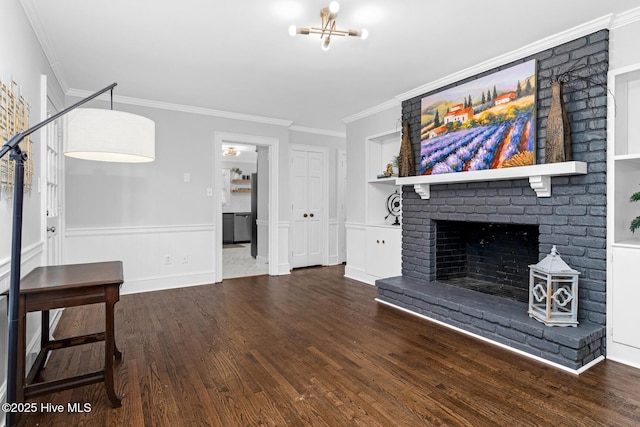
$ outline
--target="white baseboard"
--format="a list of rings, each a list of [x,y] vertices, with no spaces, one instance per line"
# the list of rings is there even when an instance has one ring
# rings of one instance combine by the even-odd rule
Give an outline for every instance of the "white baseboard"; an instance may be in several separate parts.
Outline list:
[[[352,267],[347,264],[345,267],[345,272],[344,276],[348,278],[352,279],[371,285],[375,285],[375,280],[377,280],[377,277],[372,276],[368,274],[362,269]]]
[[[120,294],[124,295],[155,291],[195,286],[211,284],[215,283],[215,271],[172,276],[155,277],[126,281],[121,288]]]
[[[291,268],[289,263],[287,262],[283,263],[280,263],[278,267],[278,274],[281,275],[286,275],[291,274]]]

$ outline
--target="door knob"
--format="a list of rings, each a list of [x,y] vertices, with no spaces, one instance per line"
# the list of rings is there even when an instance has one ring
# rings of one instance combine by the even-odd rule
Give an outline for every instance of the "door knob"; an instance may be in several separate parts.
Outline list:
[[[310,217],[314,217],[314,214],[312,213],[311,212]]]
[[[305,213],[304,215],[303,213],[303,217],[305,217],[305,218],[309,215]]]
[[[56,229],[55,226],[50,226],[52,227],[47,227],[47,231],[49,231],[53,233],[55,233]]]

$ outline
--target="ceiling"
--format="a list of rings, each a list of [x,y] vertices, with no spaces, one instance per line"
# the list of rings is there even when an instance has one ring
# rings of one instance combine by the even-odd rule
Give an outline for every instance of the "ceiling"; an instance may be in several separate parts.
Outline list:
[[[637,0],[537,0],[526,3],[509,0],[439,2],[420,0],[343,0],[337,21],[339,29],[369,29],[368,39],[333,37],[330,51],[322,51],[319,35],[289,37],[288,26],[320,26],[320,8],[328,6],[329,0],[55,0],[21,0],[56,75],[67,93],[82,91],[93,92],[117,81],[116,96],[289,121],[296,127],[341,133],[345,131],[344,118],[385,103],[406,92],[464,69],[608,14],[626,11],[638,6]]]

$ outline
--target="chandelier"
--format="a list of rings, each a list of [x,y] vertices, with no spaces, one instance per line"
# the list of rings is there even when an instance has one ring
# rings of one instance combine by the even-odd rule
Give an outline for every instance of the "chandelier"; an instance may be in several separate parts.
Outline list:
[[[233,146],[229,146],[226,150],[223,151],[223,156],[235,156],[239,155],[239,151],[236,150]]]
[[[336,19],[340,7],[337,1],[332,1],[328,7],[321,9],[320,13],[321,21],[322,19],[321,27],[303,27],[299,28],[294,25],[289,26],[289,34],[292,36],[299,34],[307,35],[312,34],[319,34],[321,39],[323,39],[322,48],[324,50],[328,50],[330,46],[331,36],[350,36],[359,37],[365,40],[368,36],[368,31],[365,29],[359,30],[340,30],[336,28]]]

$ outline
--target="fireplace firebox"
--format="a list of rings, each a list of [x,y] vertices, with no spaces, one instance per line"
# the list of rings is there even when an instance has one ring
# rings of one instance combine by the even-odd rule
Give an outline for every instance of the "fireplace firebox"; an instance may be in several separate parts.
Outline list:
[[[528,302],[529,265],[538,263],[539,245],[539,225],[486,223],[441,220],[436,222],[436,280],[453,285],[489,294],[524,302]]]

